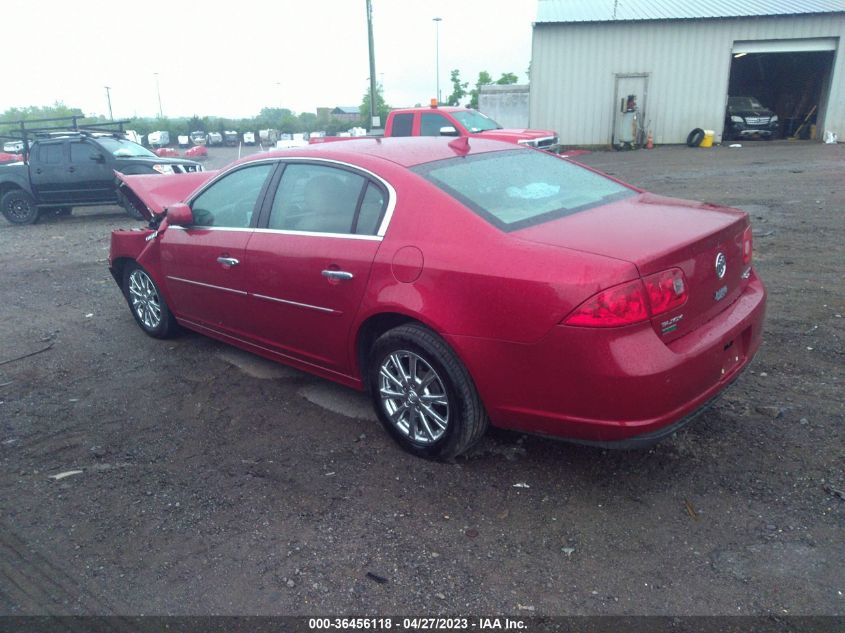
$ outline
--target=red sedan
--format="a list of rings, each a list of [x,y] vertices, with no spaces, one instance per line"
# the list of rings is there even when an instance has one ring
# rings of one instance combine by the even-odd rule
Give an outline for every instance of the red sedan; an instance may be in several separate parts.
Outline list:
[[[109,266],[141,328],[153,337],[168,337],[181,326],[368,393],[385,428],[408,450],[424,457],[460,455],[482,436],[488,424],[606,446],[650,445],[686,423],[740,374],[760,346],[767,292],[752,266],[752,241],[748,215],[738,210],[652,195],[550,153],[484,139],[396,138],[318,145],[251,156],[223,170],[176,176],[122,176],[124,194],[151,220],[149,228],[113,232]]]

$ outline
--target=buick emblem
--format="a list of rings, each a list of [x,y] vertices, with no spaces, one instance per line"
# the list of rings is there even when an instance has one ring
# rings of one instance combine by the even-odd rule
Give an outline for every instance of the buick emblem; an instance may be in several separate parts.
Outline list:
[[[715,270],[718,278],[721,279],[725,276],[726,272],[726,258],[723,252],[718,252],[715,263]]]

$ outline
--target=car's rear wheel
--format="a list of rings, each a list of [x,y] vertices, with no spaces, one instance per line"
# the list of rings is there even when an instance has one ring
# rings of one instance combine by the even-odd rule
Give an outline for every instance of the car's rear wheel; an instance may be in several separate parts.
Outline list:
[[[32,195],[21,189],[14,189],[4,194],[0,200],[0,209],[3,215],[10,223],[23,225],[35,223],[39,216],[39,210],[36,201]]]
[[[145,333],[156,338],[167,338],[176,333],[178,326],[163,297],[158,287],[147,272],[134,261],[125,266],[123,277],[123,290],[133,316],[138,324]]]
[[[368,368],[368,382],[377,415],[387,430],[403,448],[418,456],[433,458],[450,458],[464,453],[482,437],[488,425],[487,416],[469,373],[445,341],[432,331],[420,325],[412,324],[397,327],[379,337],[372,348]]]

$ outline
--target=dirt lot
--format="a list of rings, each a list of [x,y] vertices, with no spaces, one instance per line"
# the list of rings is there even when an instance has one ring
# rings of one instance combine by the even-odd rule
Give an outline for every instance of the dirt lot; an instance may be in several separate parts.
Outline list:
[[[134,224],[116,208],[85,209],[28,227],[0,226],[0,614],[428,614],[441,613],[586,614],[845,614],[845,447],[843,443],[845,338],[844,146],[757,142],[738,149],[659,148],[650,152],[594,153],[581,160],[655,192],[739,206],[753,214],[757,266],[770,291],[765,343],[755,362],[717,406],[680,434],[646,452],[609,452],[501,432],[493,433],[467,458],[448,464],[425,462],[401,452],[380,429],[362,396],[258,359],[196,334],[161,343],[145,336],[136,326],[106,266],[110,229]],[[226,164],[233,150],[212,150],[210,165]],[[50,476],[73,470],[83,471],[57,481]],[[49,346],[48,350],[23,359],[5,362]]]

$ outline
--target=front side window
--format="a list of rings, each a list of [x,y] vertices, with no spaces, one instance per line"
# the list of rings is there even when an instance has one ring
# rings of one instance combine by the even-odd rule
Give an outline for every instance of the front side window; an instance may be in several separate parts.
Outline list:
[[[508,150],[442,160],[417,166],[413,170],[446,192],[493,225],[505,231],[512,231],[569,215],[597,206],[636,195],[635,191],[608,178],[544,152],[529,150]]]
[[[191,205],[194,226],[236,228],[249,228],[261,191],[273,168],[272,164],[266,163],[241,168],[221,178],[200,194]]]
[[[44,164],[61,164],[63,161],[63,143],[49,143],[40,145],[38,154],[40,162]]]
[[[285,169],[274,199],[268,225],[272,229],[339,234],[374,234],[378,227],[373,227],[373,208],[378,205],[362,188],[369,182],[362,176],[347,170],[322,165],[306,164],[290,164]],[[375,223],[382,213],[379,208]],[[360,204],[363,192],[364,205]]]
[[[441,128],[446,127],[455,127],[453,123],[443,115],[434,113],[423,113],[421,117],[420,136],[441,136]]]
[[[92,161],[92,157],[98,153],[92,145],[84,142],[72,142],[70,145],[70,155],[71,163],[80,164],[80,163],[84,164]]]

